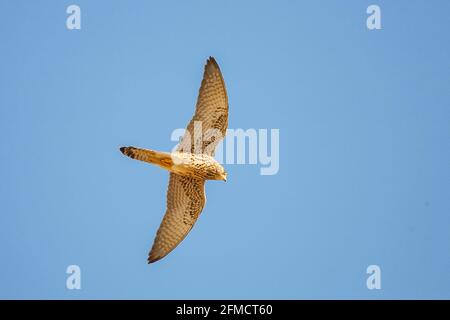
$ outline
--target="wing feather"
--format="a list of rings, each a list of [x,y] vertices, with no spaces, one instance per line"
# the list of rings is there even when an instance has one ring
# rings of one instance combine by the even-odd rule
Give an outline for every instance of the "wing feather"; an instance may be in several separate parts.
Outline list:
[[[161,259],[169,253],[185,238],[192,228],[200,214],[206,201],[204,188],[205,181],[189,177],[170,173],[169,184],[167,194],[167,209],[158,231],[148,258],[148,262],[152,263]]]
[[[195,153],[204,153],[213,156],[217,145],[225,136],[228,123],[228,99],[224,80],[219,67],[214,58],[210,57],[207,61],[204,70],[203,79],[199,91],[195,113],[188,125],[186,129],[187,130],[180,143],[177,151]]]

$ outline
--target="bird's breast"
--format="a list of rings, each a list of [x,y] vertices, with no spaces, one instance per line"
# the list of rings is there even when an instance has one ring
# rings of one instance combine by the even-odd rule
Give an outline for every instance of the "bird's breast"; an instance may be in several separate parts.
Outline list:
[[[221,166],[215,159],[210,156],[203,154],[181,153],[177,152],[172,154],[173,164],[170,171],[179,175],[188,176],[200,179],[213,179],[217,173],[217,166]]]

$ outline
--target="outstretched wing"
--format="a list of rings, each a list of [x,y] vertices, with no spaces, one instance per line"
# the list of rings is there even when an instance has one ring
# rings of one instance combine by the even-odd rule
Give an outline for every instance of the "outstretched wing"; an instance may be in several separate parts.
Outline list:
[[[214,58],[210,56],[205,66],[203,78],[199,91],[195,113],[187,127],[187,130],[180,143],[177,151],[196,153],[204,153],[213,156],[215,148],[221,139],[225,137],[226,131],[228,124],[228,100],[224,81],[218,65]]]
[[[204,187],[205,181],[172,173],[171,172],[167,194],[167,210],[158,231],[148,258],[148,263],[152,263],[161,259],[173,250],[186,236],[192,228],[203,208],[206,200],[205,196]]]

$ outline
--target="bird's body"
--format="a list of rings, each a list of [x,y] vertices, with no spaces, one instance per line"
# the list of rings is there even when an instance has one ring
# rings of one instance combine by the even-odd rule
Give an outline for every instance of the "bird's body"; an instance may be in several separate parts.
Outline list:
[[[205,192],[205,180],[226,180],[227,174],[224,169],[213,157],[215,147],[225,135],[228,124],[228,100],[224,81],[219,67],[214,58],[210,57],[206,63],[195,112],[178,147],[177,151],[170,153],[132,147],[121,147],[120,151],[131,158],[153,164],[170,171],[169,185],[167,192],[167,209],[162,222],[158,231],[148,258],[149,263],[157,261],[164,257],[174,249],[186,236],[192,228],[203,209],[206,201]]]
[[[219,162],[212,157],[206,154],[199,154],[180,152],[174,152],[170,153],[131,147],[123,147],[119,150],[124,154],[134,159],[154,164],[175,174],[203,180],[226,180],[226,172]]]

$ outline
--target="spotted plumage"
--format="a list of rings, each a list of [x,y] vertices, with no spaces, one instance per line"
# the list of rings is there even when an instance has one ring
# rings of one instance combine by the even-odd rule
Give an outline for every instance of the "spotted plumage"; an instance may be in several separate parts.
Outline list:
[[[226,180],[227,175],[224,169],[213,157],[216,146],[225,135],[228,124],[228,100],[224,81],[218,65],[214,58],[210,57],[205,66],[203,77],[198,96],[195,114],[187,126],[185,134],[181,140],[176,152],[169,153],[132,147],[121,147],[120,151],[131,158],[153,164],[170,171],[169,183],[167,193],[167,209],[154,241],[148,257],[148,264],[160,260],[173,250],[189,233],[202,211],[206,201],[205,190],[205,180]]]

